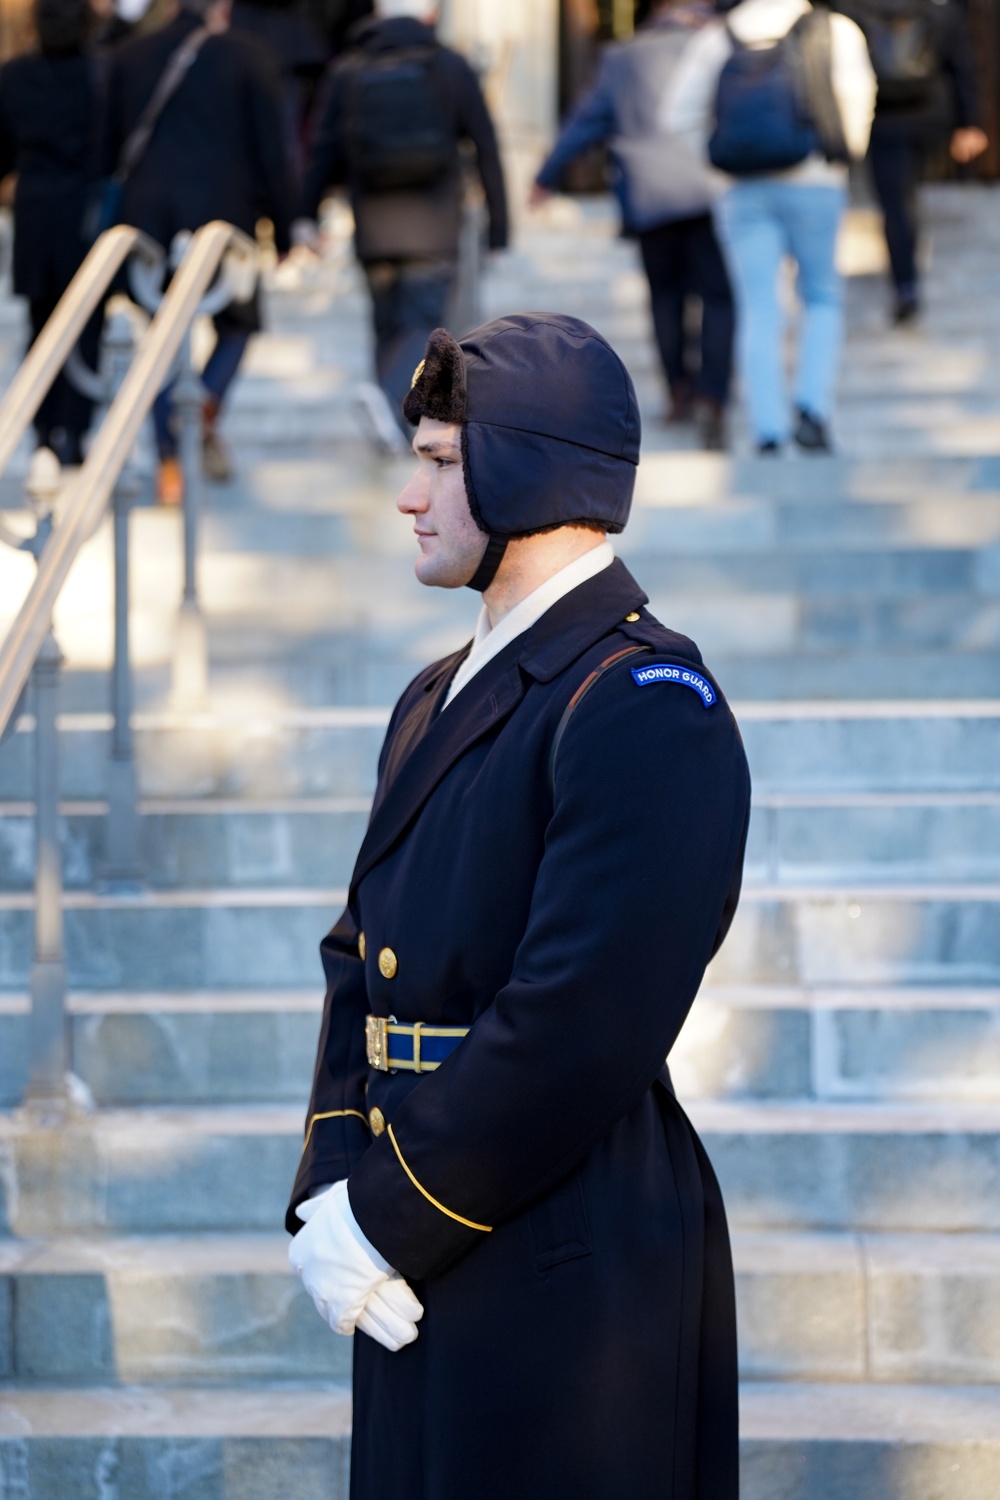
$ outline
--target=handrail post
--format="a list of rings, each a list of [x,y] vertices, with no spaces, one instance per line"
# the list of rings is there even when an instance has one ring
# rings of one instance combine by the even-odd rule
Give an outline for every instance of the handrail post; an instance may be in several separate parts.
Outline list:
[[[59,833],[59,791],[57,703],[62,655],[50,630],[33,667],[33,689],[36,747],[35,823],[36,827],[35,951],[31,977],[31,1012],[29,1077],[26,1104],[44,1112],[64,1113],[68,1103],[69,1043],[66,1012],[67,977],[63,946],[61,851]]]
[[[180,371],[172,393],[172,403],[178,426],[179,450],[183,476],[183,543],[184,575],[183,594],[179,612],[173,674],[173,696],[175,703],[187,707],[201,707],[208,697],[208,657],[207,634],[198,595],[197,562],[201,493],[203,387],[193,368],[191,333],[189,329],[181,345]]]
[[[140,489],[133,462],[128,460],[113,490],[114,580],[114,653],[111,681],[112,737],[108,771],[108,813],[106,826],[104,882],[115,887],[134,888],[142,879],[137,783],[132,724],[133,688],[129,633],[129,541],[131,509]],[[109,406],[126,375],[134,353],[134,338],[130,319],[118,312],[108,322],[102,342],[102,367]]]
[[[50,626],[32,670],[36,762],[35,797],[36,866],[35,887],[35,949],[31,977],[31,1009],[29,1075],[26,1103],[34,1110],[61,1120],[68,1108],[69,1041],[66,1012],[67,976],[63,945],[62,865],[59,822],[59,775],[57,706],[62,656]],[[36,512],[37,526],[33,549],[38,560],[51,530],[52,513],[60,485],[59,461],[46,450],[39,450],[33,461],[26,488]]]

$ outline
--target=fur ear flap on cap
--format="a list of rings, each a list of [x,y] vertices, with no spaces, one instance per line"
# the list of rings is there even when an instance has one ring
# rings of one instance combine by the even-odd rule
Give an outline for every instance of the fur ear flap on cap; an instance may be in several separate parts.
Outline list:
[[[445,329],[433,330],[428,340],[425,356],[415,372],[411,388],[403,403],[403,414],[411,425],[416,426],[423,415],[446,423],[464,423],[466,410],[466,375],[464,355],[460,346]]]

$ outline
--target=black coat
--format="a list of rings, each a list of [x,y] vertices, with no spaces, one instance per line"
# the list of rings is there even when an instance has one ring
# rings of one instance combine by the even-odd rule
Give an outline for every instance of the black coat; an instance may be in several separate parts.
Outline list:
[[[438,45],[432,66],[434,95],[448,117],[455,140],[455,167],[440,182],[425,188],[368,193],[352,177],[344,142],[350,104],[350,58],[333,66],[317,114],[317,125],[298,207],[300,216],[314,218],[327,188],[347,184],[356,221],[356,253],[360,260],[457,257],[464,192],[459,146],[468,141],[474,149],[487,204],[490,248],[504,248],[508,238],[508,216],[504,177],[495,130],[476,75],[460,54]],[[411,18],[363,23],[353,34],[354,46],[372,54],[434,44],[434,30]]]
[[[293,1206],[322,1185],[348,1176],[350,1200],[364,1234],[412,1283],[426,1310],[416,1343],[395,1355],[356,1335],[352,1500],[652,1500],[737,1500],[737,1385],[733,1283],[724,1211],[711,1166],[672,1090],[664,1063],[738,902],[749,802],[749,775],[737,727],[720,693],[711,708],[683,681],[637,683],[631,671],[670,661],[709,677],[692,642],[665,629],[642,609],[646,597],[619,561],[563,598],[481,670],[442,713],[440,705],[463,651],[418,675],[395,708],[382,754],[375,803],[343,916],[321,945],[328,986],[306,1142],[286,1225],[299,1229]],[[473,1028],[439,1070],[423,1075],[369,1070],[364,1043],[365,1013]],[[638,645],[652,649],[622,659],[595,683],[568,722],[550,773],[552,740],[572,694],[613,653]],[[372,1140],[365,1115],[377,1106],[391,1129]],[[399,969],[384,979],[378,958],[391,947]]]
[[[83,230],[93,159],[96,95],[93,65],[84,56],[29,54],[14,59],[0,68],[0,176],[17,170],[18,178],[14,206],[13,291],[32,300],[55,302],[65,289],[86,253]]]
[[[233,30],[208,39],[159,120],[149,146],[124,188],[121,217],[167,248],[178,231],[193,230],[215,219],[225,220],[252,236],[259,217],[272,219],[278,251],[289,249],[290,189],[280,86],[276,73],[254,38]],[[183,9],[166,28],[128,41],[111,56],[101,146],[102,176],[111,176],[128,136],[174,51],[201,22],[192,12]]]
[[[939,143],[955,128],[980,125],[982,121],[975,64],[964,5],[958,0],[925,0],[921,8],[928,22],[938,63],[938,71],[930,83],[925,97],[916,102],[902,103],[877,97],[872,132],[874,138],[897,138],[902,136],[931,147]],[[881,9],[876,0],[836,0],[833,8],[847,14],[866,32]]]

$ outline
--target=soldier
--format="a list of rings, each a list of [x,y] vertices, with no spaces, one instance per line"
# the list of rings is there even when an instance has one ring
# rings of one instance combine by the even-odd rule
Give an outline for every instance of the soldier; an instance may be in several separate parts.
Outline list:
[[[737,725],[694,643],[659,624],[608,540],[629,518],[641,429],[633,385],[617,354],[587,323],[557,314],[500,318],[457,342],[441,329],[432,335],[403,410],[414,425],[418,471],[397,504],[415,522],[422,584],[482,590],[483,607],[473,642],[419,674],[396,705],[380,759],[377,793],[343,915],[321,945],[328,985],[303,1153],[288,1212],[292,1262],[331,1328],[356,1338],[352,1500],[737,1500],[737,1399],[734,1292],[724,1207],[709,1160],[673,1093],[665,1060],[738,904],[750,783]]]

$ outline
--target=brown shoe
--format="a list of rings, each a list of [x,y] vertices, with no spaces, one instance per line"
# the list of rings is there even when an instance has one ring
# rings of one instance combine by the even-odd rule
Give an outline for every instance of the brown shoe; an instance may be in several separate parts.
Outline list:
[[[183,503],[184,493],[184,483],[183,472],[179,459],[174,456],[160,460],[157,479],[157,500],[160,505],[176,507]]]
[[[226,483],[232,479],[232,465],[228,450],[218,430],[219,402],[213,397],[209,397],[204,403],[202,411],[202,470],[206,478],[217,483]]]
[[[703,451],[725,451],[728,445],[724,407],[718,401],[703,399],[697,403],[695,410],[695,421]]]

